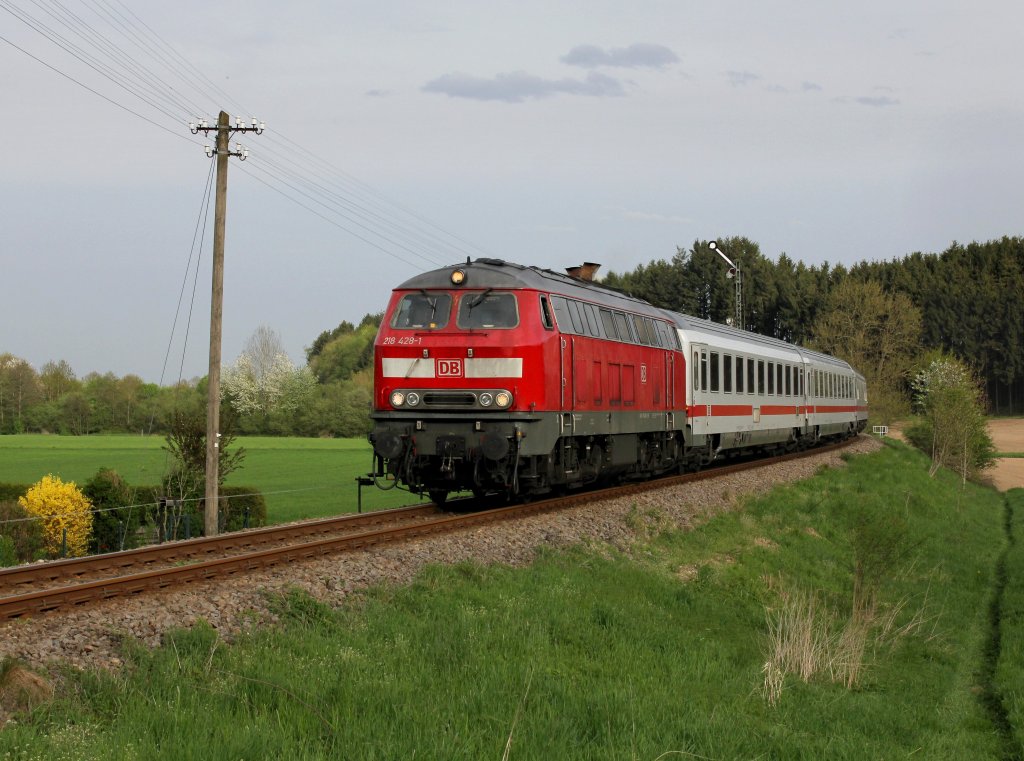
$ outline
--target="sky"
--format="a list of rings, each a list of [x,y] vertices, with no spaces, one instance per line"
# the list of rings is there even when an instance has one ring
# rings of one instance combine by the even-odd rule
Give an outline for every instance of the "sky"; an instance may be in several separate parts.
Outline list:
[[[587,260],[619,273],[709,239],[746,235],[768,258],[851,264],[1024,233],[1024,78],[1024,4],[1007,0],[848,3],[621,0],[417,3],[405,1],[158,3],[147,0],[0,0],[0,82],[4,103],[0,149],[0,347],[37,367],[63,358],[79,373],[137,374],[151,383],[203,376],[207,369],[213,208],[203,212],[212,163],[189,118],[215,120],[218,110],[267,124],[263,134],[236,134],[250,155],[230,160],[226,234],[223,360],[230,365],[261,324],[276,331],[296,364],[319,333],[384,308],[392,288],[421,271],[483,255],[560,270]]]

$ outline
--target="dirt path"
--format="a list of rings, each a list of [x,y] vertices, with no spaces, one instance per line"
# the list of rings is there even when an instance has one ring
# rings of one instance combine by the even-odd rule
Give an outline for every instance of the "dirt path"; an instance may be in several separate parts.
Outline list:
[[[989,430],[997,452],[1014,453],[1024,453],[1024,419],[1020,418],[995,419],[989,422]],[[1017,487],[1024,487],[1024,458],[1001,458],[996,461],[995,466],[986,473],[996,488],[1002,491]]]

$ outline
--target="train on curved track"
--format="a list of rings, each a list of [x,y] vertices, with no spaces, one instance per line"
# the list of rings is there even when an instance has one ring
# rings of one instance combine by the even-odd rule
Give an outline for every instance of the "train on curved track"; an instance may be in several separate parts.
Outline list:
[[[597,265],[587,264],[560,273],[487,257],[417,275],[394,290],[375,341],[372,445],[375,481],[382,487],[400,486],[442,503],[453,492],[530,496],[601,481],[640,479],[697,469],[718,458],[805,448],[825,439],[855,435],[867,426],[867,390],[864,377],[844,361],[779,340],[659,308],[593,281]]]

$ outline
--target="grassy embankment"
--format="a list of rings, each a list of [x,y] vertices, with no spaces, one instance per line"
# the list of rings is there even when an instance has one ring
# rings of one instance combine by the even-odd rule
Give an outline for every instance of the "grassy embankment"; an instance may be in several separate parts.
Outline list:
[[[945,472],[929,480],[925,457],[893,442],[882,451],[753,500],[691,532],[656,532],[656,517],[638,513],[630,519],[653,528],[650,537],[625,554],[598,547],[546,553],[527,570],[470,565],[431,568],[409,587],[374,589],[334,611],[299,594],[280,602],[280,626],[261,629],[228,646],[208,627],[175,634],[156,652],[131,647],[125,674],[67,674],[60,699],[0,733],[0,758],[109,758],[596,759],[1003,758],[1016,741],[986,701],[985,652],[993,637],[990,601],[1024,605],[1019,589],[1011,584],[994,598],[997,561],[1007,548],[1003,500],[995,491],[960,484]],[[1024,680],[1019,656],[998,671],[1002,691],[1020,696]],[[1005,558],[1010,580],[1022,578],[1024,563],[1018,546]],[[856,618],[852,618],[855,574],[860,580]],[[1019,728],[1020,705],[1011,702],[1009,715]],[[806,681],[791,670],[808,669]]]
[[[994,623],[998,625],[998,639],[992,643],[992,649],[997,658],[991,666],[994,697],[1000,702],[996,708],[1005,714],[1005,731],[1012,734],[1014,747],[1021,759],[1020,751],[1024,746],[1024,582],[1024,489],[1012,489],[1006,493],[1006,522],[1009,543],[997,571],[1003,583],[998,608],[993,609]]]
[[[266,495],[269,522],[278,523],[304,518],[329,516],[356,510],[356,476],[367,472],[371,466],[371,448],[365,440],[258,437],[242,437],[237,442],[248,451],[242,468],[228,477],[227,484],[256,487]],[[78,437],[26,434],[14,436],[0,436],[0,482],[33,483],[45,475],[52,474],[82,485],[102,467],[113,468],[132,485],[155,485],[169,466],[162,436],[105,435]],[[417,497],[398,490],[386,492],[371,487],[362,489],[364,510],[416,503]]]

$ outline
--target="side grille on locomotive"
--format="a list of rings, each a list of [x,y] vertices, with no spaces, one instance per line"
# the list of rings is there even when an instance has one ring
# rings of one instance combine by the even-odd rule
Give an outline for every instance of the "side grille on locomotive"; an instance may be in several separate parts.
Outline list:
[[[474,406],[476,403],[476,395],[471,393],[461,392],[431,392],[423,394],[423,403],[427,406]]]

